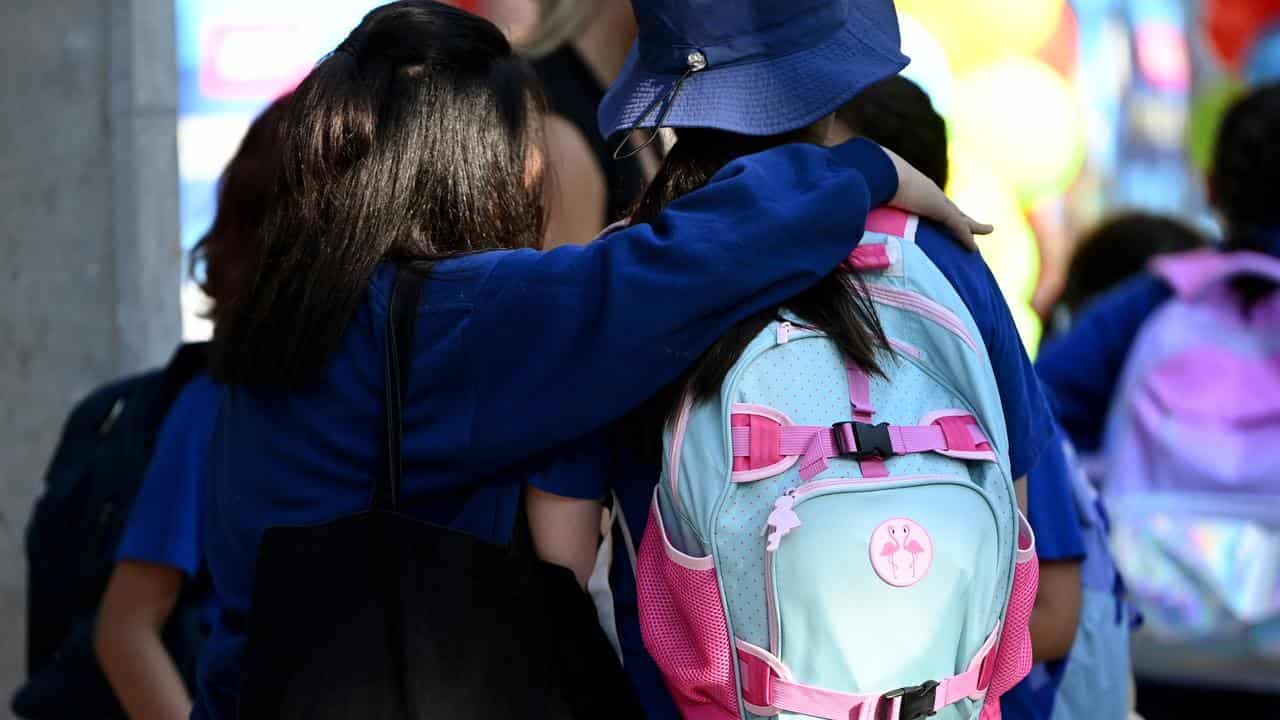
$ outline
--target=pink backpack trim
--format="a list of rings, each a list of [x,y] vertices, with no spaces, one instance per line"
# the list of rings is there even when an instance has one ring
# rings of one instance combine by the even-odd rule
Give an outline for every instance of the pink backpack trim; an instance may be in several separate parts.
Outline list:
[[[1280,284],[1280,259],[1256,252],[1246,251],[1223,252],[1209,249],[1159,256],[1151,262],[1151,270],[1171,286],[1177,295],[1186,299],[1193,299],[1209,289],[1239,275],[1258,275]]]
[[[979,699],[984,695],[995,674],[997,639],[1000,633],[998,628],[993,631],[962,673],[925,686],[869,693],[847,693],[795,682],[785,663],[769,652],[740,640],[736,643],[744,705],[753,715],[772,716],[784,711],[832,720],[890,718],[898,718],[904,702],[915,703],[932,692],[931,714],[965,699]]]

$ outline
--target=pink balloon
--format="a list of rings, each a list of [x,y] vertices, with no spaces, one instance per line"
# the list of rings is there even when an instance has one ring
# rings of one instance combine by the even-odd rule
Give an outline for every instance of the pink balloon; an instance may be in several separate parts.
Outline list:
[[[1173,92],[1186,91],[1190,87],[1191,71],[1186,37],[1179,27],[1169,22],[1155,21],[1140,26],[1135,33],[1135,42],[1139,69],[1144,78],[1159,90]]]

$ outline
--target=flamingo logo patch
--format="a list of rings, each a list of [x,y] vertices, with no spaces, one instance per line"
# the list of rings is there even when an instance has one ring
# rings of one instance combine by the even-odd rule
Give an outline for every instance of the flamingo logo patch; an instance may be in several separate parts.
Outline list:
[[[870,547],[870,561],[875,572],[884,582],[897,587],[906,587],[916,584],[928,574],[933,558],[933,544],[927,532],[918,522],[905,518],[893,518],[882,523],[873,530]]]

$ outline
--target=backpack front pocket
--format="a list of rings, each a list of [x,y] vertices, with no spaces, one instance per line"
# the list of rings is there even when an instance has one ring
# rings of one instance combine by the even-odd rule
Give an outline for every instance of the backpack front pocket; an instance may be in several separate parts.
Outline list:
[[[851,693],[875,692],[947,678],[964,671],[983,650],[1000,618],[1009,588],[1008,552],[1001,553],[997,516],[986,494],[972,484],[944,474],[880,479],[834,479],[810,483],[783,495],[770,518],[765,545],[771,648],[799,683]]]

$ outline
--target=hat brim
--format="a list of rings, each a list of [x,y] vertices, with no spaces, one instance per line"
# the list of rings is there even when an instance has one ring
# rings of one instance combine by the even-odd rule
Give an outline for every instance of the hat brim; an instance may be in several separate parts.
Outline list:
[[[680,76],[648,71],[641,64],[634,45],[618,77],[607,92],[598,109],[598,123],[602,135],[607,138],[626,130],[661,126],[713,128],[749,135],[776,135],[800,129],[836,111],[866,87],[901,71],[910,60],[896,49],[877,48],[856,33],[852,21],[818,46],[769,60],[706,69],[690,74],[682,83],[663,118],[661,98],[670,92]]]

